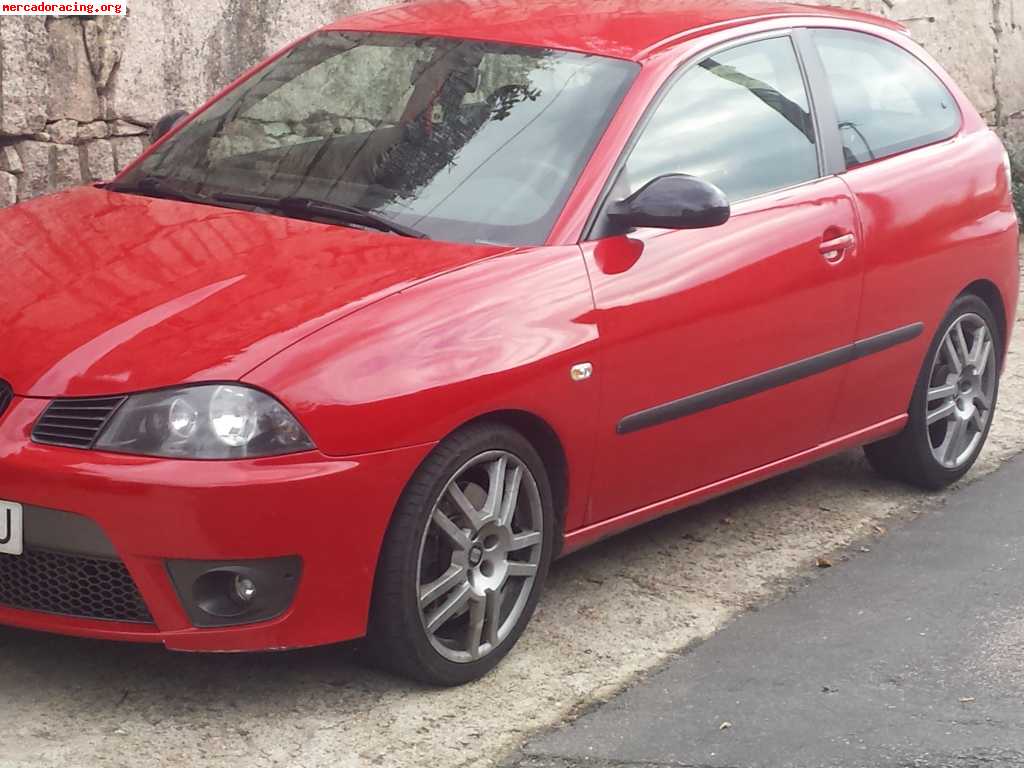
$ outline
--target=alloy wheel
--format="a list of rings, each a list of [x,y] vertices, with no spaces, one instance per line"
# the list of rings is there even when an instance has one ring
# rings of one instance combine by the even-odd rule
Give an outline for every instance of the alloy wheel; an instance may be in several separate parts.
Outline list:
[[[452,662],[468,663],[489,655],[512,632],[528,604],[541,563],[544,543],[543,507],[536,479],[522,460],[507,451],[488,451],[468,461],[451,477],[433,507],[421,541],[417,571],[419,575],[418,600],[421,623],[434,650]]]
[[[927,395],[926,420],[929,442],[934,460],[947,469],[959,469],[973,460],[975,453],[984,439],[993,413],[997,380],[996,348],[992,333],[983,318],[970,312],[958,318],[950,327],[940,345],[932,365]]]

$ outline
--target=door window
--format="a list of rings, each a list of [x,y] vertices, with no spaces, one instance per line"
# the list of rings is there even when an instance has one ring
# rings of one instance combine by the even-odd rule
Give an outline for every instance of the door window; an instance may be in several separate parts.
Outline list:
[[[714,55],[689,70],[673,84],[643,132],[622,171],[613,199],[625,198],[658,176],[674,173],[691,174],[720,187],[733,202],[812,180],[820,176],[815,130],[804,78],[790,37],[782,37],[745,44]]]
[[[834,30],[814,30],[814,38],[832,87],[847,165],[852,167],[950,138],[960,130],[961,118],[955,99],[941,81],[924,63],[908,52],[889,42],[867,34]]]

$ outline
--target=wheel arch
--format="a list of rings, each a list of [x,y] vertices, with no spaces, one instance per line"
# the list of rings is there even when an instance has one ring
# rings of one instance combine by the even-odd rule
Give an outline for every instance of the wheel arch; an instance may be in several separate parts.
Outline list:
[[[999,327],[1000,339],[1003,346],[1003,353],[1001,357],[1002,364],[1005,365],[1006,347],[1009,343],[1008,325],[1009,319],[1005,302],[997,285],[988,279],[979,279],[970,284],[961,292],[960,296],[975,295],[987,304],[995,316]]]
[[[534,413],[526,410],[509,409],[489,412],[476,417],[458,427],[453,433],[468,426],[485,422],[502,424],[522,434],[538,452],[547,472],[555,508],[555,520],[557,533],[555,553],[556,558],[562,545],[569,494],[569,468],[567,455],[562,441],[554,427],[545,419]]]
[[[564,541],[566,515],[569,501],[569,466],[568,457],[562,440],[552,425],[542,417],[530,411],[517,409],[502,409],[481,414],[458,425],[438,440],[435,448],[453,435],[471,426],[487,423],[503,425],[521,434],[539,454],[548,475],[555,512],[556,537],[554,555],[558,557]],[[403,493],[432,453],[432,450],[420,463],[407,481]],[[389,530],[392,521],[388,521]]]

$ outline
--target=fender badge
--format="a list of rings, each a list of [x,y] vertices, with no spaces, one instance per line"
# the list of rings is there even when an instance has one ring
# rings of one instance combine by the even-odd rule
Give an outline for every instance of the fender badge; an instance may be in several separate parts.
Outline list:
[[[593,366],[590,362],[573,365],[570,371],[570,377],[575,382],[581,382],[591,378],[593,371]]]

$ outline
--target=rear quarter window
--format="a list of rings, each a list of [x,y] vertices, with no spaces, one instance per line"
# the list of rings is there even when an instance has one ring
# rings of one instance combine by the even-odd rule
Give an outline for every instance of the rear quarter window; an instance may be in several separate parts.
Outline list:
[[[832,88],[847,165],[853,167],[951,138],[960,130],[962,119],[956,100],[939,78],[919,59],[907,51],[885,40],[863,33],[833,30],[814,30],[813,36]]]

